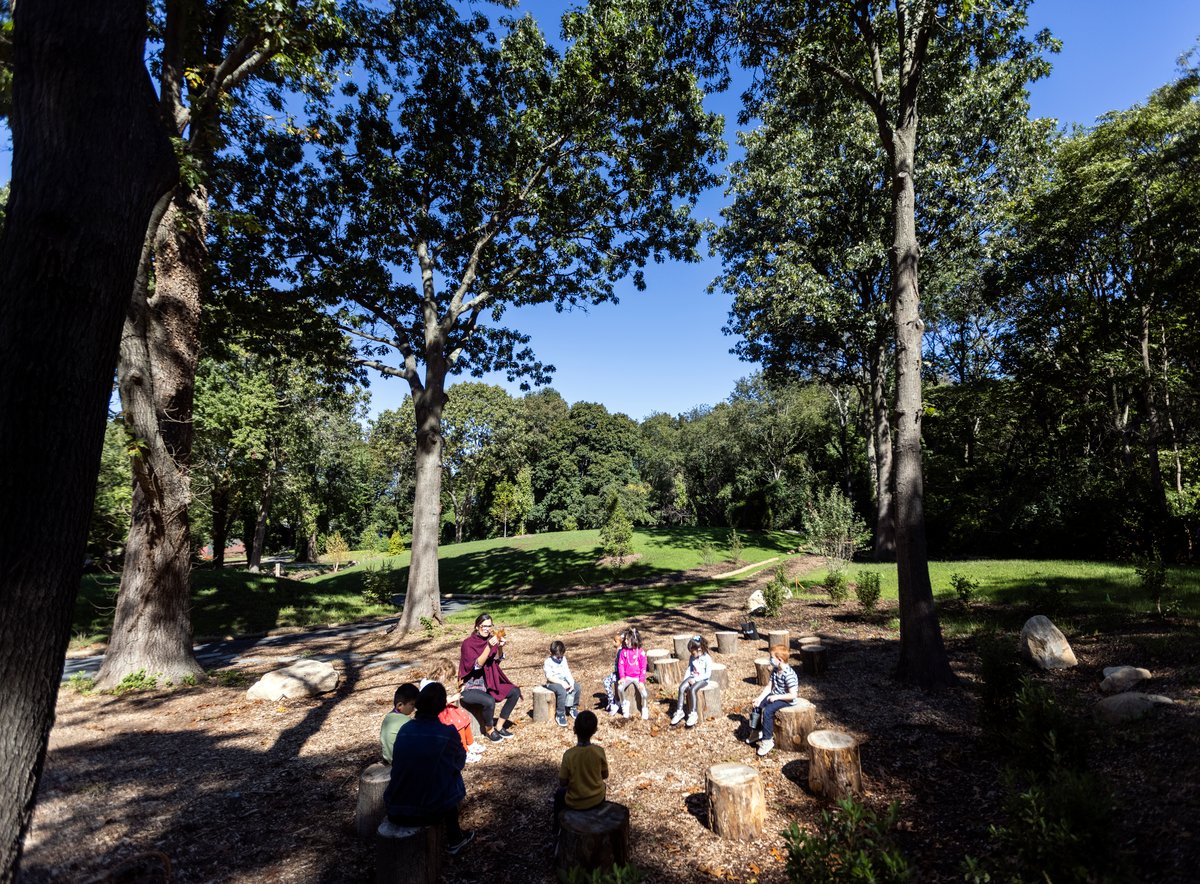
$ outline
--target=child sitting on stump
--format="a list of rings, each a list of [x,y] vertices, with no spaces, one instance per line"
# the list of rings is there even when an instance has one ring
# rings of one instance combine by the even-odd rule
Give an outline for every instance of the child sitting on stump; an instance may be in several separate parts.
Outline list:
[[[404,683],[398,687],[394,695],[393,711],[386,714],[381,726],[380,737],[383,758],[386,763],[391,764],[395,739],[399,730],[411,720],[419,692],[418,686],[411,683]]]
[[[560,829],[560,817],[564,808],[576,810],[587,810],[596,808],[604,803],[606,795],[605,781],[609,773],[604,747],[592,745],[591,740],[598,728],[598,721],[594,712],[582,711],[575,720],[574,730],[579,744],[563,753],[559,775],[560,786],[554,794],[553,831],[556,836]]]

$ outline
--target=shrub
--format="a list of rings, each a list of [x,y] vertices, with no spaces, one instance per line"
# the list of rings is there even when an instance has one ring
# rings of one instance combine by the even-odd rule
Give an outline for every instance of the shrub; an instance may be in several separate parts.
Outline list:
[[[882,817],[852,799],[839,801],[836,810],[822,812],[817,833],[803,833],[794,822],[783,834],[786,839],[788,880],[794,884],[831,884],[835,882],[903,882],[911,878],[911,871],[906,860],[896,847],[891,836],[899,815],[898,804],[892,803]]]
[[[369,568],[364,571],[362,577],[362,596],[365,601],[371,604],[382,605],[390,605],[395,591],[393,570],[390,562],[385,561],[377,568]]]
[[[1169,582],[1166,566],[1156,545],[1149,556],[1144,559],[1139,567],[1135,571],[1140,581],[1142,590],[1154,605],[1160,617],[1164,614],[1163,606],[1166,601],[1168,614],[1171,609],[1170,599],[1172,594],[1172,587]]]
[[[839,604],[845,601],[848,595],[848,589],[845,575],[841,568],[835,565],[831,565],[825,577],[823,584],[824,588],[834,603]]]
[[[207,673],[220,687],[236,688],[243,687],[249,682],[249,678],[245,673],[235,669],[228,669],[224,670],[215,670]]]
[[[347,560],[349,552],[349,545],[339,530],[328,537],[325,544],[325,551],[334,564],[334,572],[336,573],[341,564]]]
[[[858,572],[855,593],[858,601],[863,610],[869,612],[875,609],[881,597],[881,578],[877,572],[862,570]]]
[[[820,491],[809,506],[803,520],[805,532],[819,554],[831,560],[848,561],[852,559],[856,551],[866,543],[870,536],[865,522],[855,510],[852,502],[838,488],[831,488],[826,492]]]
[[[957,573],[953,573],[950,578],[951,586],[959,601],[965,605],[971,602],[979,587],[979,581]]]
[[[1086,767],[1089,744],[1089,730],[1087,726],[1060,706],[1047,686],[1036,683],[1026,676],[1022,678],[1015,700],[1015,717],[1010,726],[1010,735],[1006,743],[1013,754],[1013,763],[1022,770],[1037,774],[1043,774],[1059,768],[1081,771]]]
[[[639,884],[643,880],[640,871],[633,865],[614,865],[607,869],[585,870],[577,866],[567,870],[558,870],[558,880],[564,884]]]
[[[1006,738],[1009,727],[1014,719],[1018,694],[1022,686],[1022,670],[1014,645],[996,636],[990,636],[983,639],[980,646],[980,723],[987,733],[1002,740]]]
[[[766,605],[766,613],[768,617],[777,617],[781,611],[784,600],[791,596],[790,585],[786,575],[786,567],[781,564],[775,568],[773,578],[765,588],[763,594]]]
[[[67,680],[68,687],[77,693],[86,695],[94,689],[95,685],[95,679],[80,672],[75,672]]]
[[[731,528],[729,536],[728,547],[730,559],[734,564],[738,564],[742,562],[742,556],[744,548],[740,536],[735,528]]]
[[[700,547],[700,555],[702,564],[706,565],[713,565],[717,560],[717,555],[716,550],[712,543],[707,541]]]
[[[108,693],[119,696],[133,691],[152,690],[157,687],[157,676],[153,674],[147,675],[144,669],[128,674],[114,687]]]
[[[625,557],[632,553],[633,528],[632,523],[625,513],[619,499],[614,497],[607,520],[600,530],[600,538],[605,554],[623,563]]]
[[[394,530],[391,534],[388,540],[388,545],[387,550],[388,554],[394,556],[402,554],[405,550],[406,546],[404,538],[398,530]]]

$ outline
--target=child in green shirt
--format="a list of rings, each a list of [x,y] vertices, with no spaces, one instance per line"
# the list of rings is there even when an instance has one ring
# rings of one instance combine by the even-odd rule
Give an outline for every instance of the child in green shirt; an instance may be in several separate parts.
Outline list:
[[[391,764],[396,736],[401,727],[407,723],[413,714],[419,690],[414,683],[404,683],[398,687],[394,695],[393,710],[386,715],[381,726],[380,737],[383,758],[386,763]]]

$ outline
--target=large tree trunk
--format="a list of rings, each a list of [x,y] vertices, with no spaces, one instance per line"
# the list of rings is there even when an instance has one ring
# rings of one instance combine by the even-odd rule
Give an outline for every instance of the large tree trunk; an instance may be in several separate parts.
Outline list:
[[[99,688],[113,688],[127,675],[140,671],[177,683],[186,676],[203,674],[193,655],[190,610],[190,466],[193,431],[192,412],[195,371],[199,355],[199,327],[201,294],[207,257],[205,238],[207,200],[203,191],[180,187],[157,229],[147,235],[153,237],[154,292],[148,292],[149,263],[144,261],[125,325],[118,364],[118,381],[126,426],[143,445],[132,462],[134,478],[133,513],[112,633],[96,683]]]
[[[146,4],[129,0],[95,3],[43,0],[19,4],[15,11],[12,186],[0,248],[0,432],[0,682],[5,688],[0,708],[0,882],[13,881],[41,775],[82,567],[121,325],[135,278],[145,230],[156,203],[172,186],[176,172],[172,150],[157,118],[154,94],[144,66]]]
[[[261,480],[260,497],[251,543],[247,545],[247,567],[250,572],[256,573],[260,571],[268,520],[272,504],[274,479],[276,465],[273,458],[268,458],[264,464],[264,472]]]
[[[219,569],[224,567],[224,554],[228,536],[228,526],[231,495],[228,484],[223,480],[214,485],[211,496],[212,500],[212,563],[215,568]]]
[[[920,315],[918,276],[919,249],[915,226],[915,197],[913,179],[916,127],[915,108],[907,125],[894,131],[892,154],[893,164],[893,314],[896,333],[896,364],[897,378],[896,429],[894,455],[896,551],[899,591],[901,653],[897,671],[899,679],[927,688],[954,684],[956,680],[950,667],[934,605],[929,575],[923,503],[923,476],[921,456],[921,422],[923,409],[921,379],[923,324]]]
[[[884,345],[880,344],[871,358],[870,375],[871,395],[872,435],[871,443],[874,457],[876,496],[876,511],[873,556],[875,561],[893,561],[896,554],[896,539],[893,484],[892,432],[889,415],[890,409],[886,381]]]
[[[442,451],[441,418],[445,402],[445,363],[434,348],[427,347],[426,379],[423,388],[413,387],[416,429],[415,484],[412,545],[407,589],[399,627],[400,635],[420,626],[421,617],[442,622],[438,566],[438,548],[441,519]]]

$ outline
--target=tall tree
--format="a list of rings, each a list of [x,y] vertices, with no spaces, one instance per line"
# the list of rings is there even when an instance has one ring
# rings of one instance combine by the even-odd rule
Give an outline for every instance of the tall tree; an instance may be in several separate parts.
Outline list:
[[[845,0],[831,3],[796,2],[779,5],[759,4],[744,10],[738,22],[746,62],[765,71],[764,83],[780,92],[791,107],[825,107],[846,97],[857,103],[872,119],[880,150],[880,169],[889,189],[888,246],[897,387],[894,412],[893,479],[901,629],[900,656],[897,673],[901,679],[929,687],[954,683],[932,598],[928,572],[921,446],[923,325],[918,271],[921,248],[918,236],[915,178],[918,172],[918,134],[931,135],[920,127],[919,109],[926,100],[952,105],[959,96],[970,95],[968,83],[987,83],[990,74],[1014,67],[1021,77],[1000,76],[992,87],[971,149],[989,152],[1002,143],[1016,97],[1023,97],[1024,84],[1049,69],[1041,57],[1050,44],[1046,33],[1032,40],[1024,36],[1028,0],[1005,0],[977,5],[961,0],[894,0],[890,3],[867,0]]]
[[[722,155],[721,120],[703,110],[695,74],[687,62],[693,35],[674,23],[665,0],[598,0],[562,18],[563,51],[548,44],[531,17],[494,24],[478,13],[464,19],[454,4],[437,5],[421,18],[391,20],[391,45],[377,57],[373,82],[357,88],[341,111],[320,122],[319,164],[309,177],[307,195],[296,199],[291,250],[301,252],[298,283],[347,309],[347,329],[362,342],[361,363],[408,382],[416,417],[416,482],[411,569],[400,632],[441,614],[437,566],[442,480],[442,419],[447,378],[454,372],[498,369],[540,383],[550,370],[535,360],[525,334],[496,324],[509,306],[537,303],[580,305],[614,299],[614,281],[631,274],[641,288],[641,268],[648,260],[694,260],[702,224],[689,213],[696,196],[716,180],[709,164]]]
[[[337,0],[293,0],[260,4],[250,0],[160,0],[151,6],[156,21],[160,119],[183,161],[184,173],[172,202],[152,218],[146,232],[146,244],[121,343],[118,380],[124,418],[131,434],[140,439],[138,456],[133,459],[133,514],[112,633],[96,684],[110,688],[132,671],[145,670],[176,680],[202,671],[192,655],[189,582],[191,550],[190,519],[194,384],[200,349],[201,309],[208,283],[209,186],[214,157],[223,144],[223,121],[233,94],[256,76],[277,83],[289,77],[301,80],[320,76],[321,46],[331,44],[341,25],[334,14]]]
[[[6,416],[0,423],[0,678],[5,698],[0,705],[0,882],[14,881],[41,774],[78,589],[121,324],[132,291],[147,224],[155,206],[174,184],[178,169],[155,112],[155,98],[143,60],[147,29],[145,3],[132,0],[82,4],[65,0],[20,3],[13,18],[13,179],[0,246],[0,413]]]

